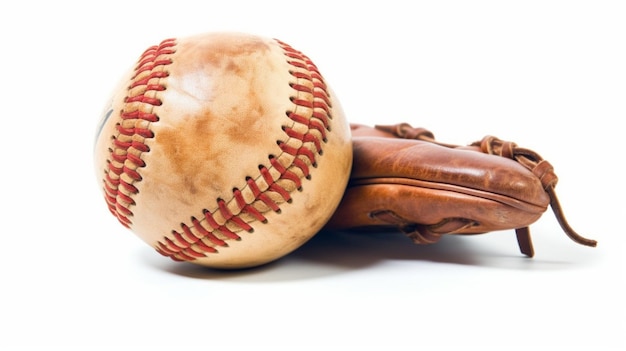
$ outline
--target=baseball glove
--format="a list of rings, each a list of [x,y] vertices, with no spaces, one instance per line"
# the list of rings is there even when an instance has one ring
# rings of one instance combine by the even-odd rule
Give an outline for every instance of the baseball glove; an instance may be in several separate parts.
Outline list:
[[[437,142],[430,131],[403,123],[395,125],[370,127],[356,124],[351,124],[354,155],[353,167],[349,184],[341,203],[326,228],[334,230],[396,228],[408,235],[416,244],[429,244],[437,242],[443,234],[477,234],[500,230],[515,229],[520,251],[531,258],[535,254],[528,226],[540,218],[550,206],[563,230],[574,241],[582,245],[596,246],[596,241],[584,238],[575,232],[567,222],[555,192],[557,179],[552,166],[535,152],[512,143],[488,136],[467,146],[459,146]]]

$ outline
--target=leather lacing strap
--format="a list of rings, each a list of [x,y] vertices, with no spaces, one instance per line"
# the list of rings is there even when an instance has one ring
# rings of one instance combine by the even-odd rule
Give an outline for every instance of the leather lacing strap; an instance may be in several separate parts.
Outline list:
[[[531,171],[540,180],[543,187],[549,196],[550,200],[550,205],[558,222],[565,233],[575,242],[584,245],[594,247],[597,245],[597,241],[585,238],[578,234],[569,224],[566,219],[555,190],[558,179],[551,164],[545,160],[537,153],[531,150],[518,147],[515,143],[501,140],[492,136],[487,136],[480,140],[470,145],[480,147],[481,151],[485,153],[509,158],[516,161]],[[520,248],[523,253],[530,256],[534,255],[528,227],[516,229]]]
[[[440,240],[441,236],[446,234],[456,232],[468,228],[470,228],[476,224],[474,221],[463,218],[447,218],[438,223],[430,225],[424,225],[407,220],[394,212],[389,210],[372,211],[369,215],[371,218],[394,225],[417,244],[433,244]]]
[[[558,179],[551,164],[534,151],[518,147],[515,143],[501,140],[492,136],[487,136],[480,140],[469,145],[473,147],[478,147],[484,153],[509,158],[519,163],[531,171],[540,180],[543,187],[550,199],[550,205],[559,224],[567,236],[575,242],[582,245],[596,247],[597,241],[585,238],[577,233],[569,224],[566,219],[560,203],[556,194],[555,187]],[[415,128],[407,123],[399,123],[401,124],[383,126],[379,125],[375,126],[376,129],[392,134],[400,138],[421,140],[431,142],[435,144],[451,148],[456,148],[460,145],[446,144],[435,140],[433,133],[423,128]],[[530,257],[534,257],[534,252],[529,227],[516,228],[516,235],[521,252]]]
[[[459,145],[449,144],[443,143],[436,140],[432,132],[424,128],[413,128],[410,124],[406,123],[401,123],[394,125],[376,125],[375,129],[389,133],[399,138],[421,140],[430,142],[439,145],[451,148],[455,148]]]

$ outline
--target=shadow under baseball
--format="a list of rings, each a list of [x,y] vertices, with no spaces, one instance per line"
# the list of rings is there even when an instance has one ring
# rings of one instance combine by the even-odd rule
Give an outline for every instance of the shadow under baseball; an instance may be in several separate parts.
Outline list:
[[[444,236],[438,243],[429,245],[416,245],[402,233],[392,232],[383,232],[369,233],[324,231],[319,233],[303,246],[280,260],[259,267],[237,270],[217,270],[189,263],[179,263],[166,260],[152,252],[146,251],[142,258],[143,262],[151,267],[171,274],[198,279],[244,282],[276,282],[313,279],[342,274],[365,269],[373,269],[382,264],[410,262],[412,270],[419,274],[419,269],[432,269],[432,264],[471,266],[498,269],[529,270],[544,270],[567,269],[584,262],[559,256],[546,259],[528,258],[518,252],[514,234],[498,233],[474,236]]]

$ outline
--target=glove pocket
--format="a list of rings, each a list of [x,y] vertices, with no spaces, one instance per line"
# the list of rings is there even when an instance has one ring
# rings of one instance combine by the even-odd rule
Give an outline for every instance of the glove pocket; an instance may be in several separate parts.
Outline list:
[[[467,149],[452,149],[425,142],[376,138],[354,140],[354,163],[350,181],[340,205],[327,225],[331,229],[373,229],[396,228],[410,236],[416,243],[434,243],[444,234],[478,234],[492,231],[522,228],[534,223],[546,210],[551,201],[539,180],[532,172],[512,160]]]
[[[392,178],[373,178],[350,186],[345,193],[339,207],[327,225],[331,229],[370,229],[377,226],[380,230],[391,228],[397,229],[412,237],[418,243],[435,243],[442,234],[478,234],[499,230],[514,229],[527,226],[536,221],[546,210],[548,204],[536,205],[511,197],[491,192],[442,183],[410,179]]]

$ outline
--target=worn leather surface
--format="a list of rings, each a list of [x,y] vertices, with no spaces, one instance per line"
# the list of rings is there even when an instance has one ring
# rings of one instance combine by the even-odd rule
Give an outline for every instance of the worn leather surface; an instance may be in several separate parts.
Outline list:
[[[477,146],[453,147],[439,145],[429,141],[402,138],[379,129],[352,125],[353,167],[348,187],[338,209],[326,227],[330,229],[396,228],[406,233],[418,243],[434,243],[444,234],[476,234],[499,230],[523,228],[535,222],[546,210],[550,204],[550,199],[543,186],[541,180],[528,169],[514,160],[481,152]],[[424,132],[431,138],[430,132],[413,129],[414,134]]]
[[[279,258],[296,249],[321,229],[338,205],[348,180],[352,155],[349,126],[339,102],[316,68],[306,56],[278,40],[239,33],[207,33],[194,36],[167,40],[146,50],[113,93],[110,105],[102,121],[94,149],[95,167],[108,208],[119,221],[160,253],[173,259],[219,268],[238,268],[256,266]]]

